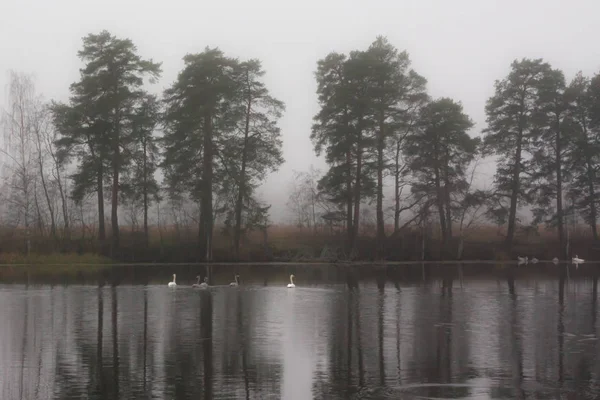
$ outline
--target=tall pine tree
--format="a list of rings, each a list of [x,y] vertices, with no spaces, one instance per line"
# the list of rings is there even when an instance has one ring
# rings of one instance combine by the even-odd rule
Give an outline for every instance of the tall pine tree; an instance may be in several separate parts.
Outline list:
[[[532,120],[534,127],[534,145],[532,161],[533,169],[531,176],[531,184],[532,198],[536,204],[534,210],[535,222],[543,221],[550,226],[556,226],[558,233],[561,259],[567,259],[564,217],[564,195],[566,184],[569,180],[570,169],[565,163],[570,147],[571,131],[568,127],[569,123],[568,119],[570,106],[570,93],[566,91],[566,85],[563,73],[558,70],[547,70],[540,77],[536,111]]]
[[[533,150],[536,128],[533,120],[538,106],[540,83],[550,69],[549,65],[540,59],[533,60],[524,59],[512,62],[510,74],[504,79],[495,83],[495,93],[488,101],[485,109],[487,117],[487,127],[484,131],[485,148],[490,152],[498,156],[495,180],[495,206],[489,212],[500,221],[508,220],[508,227],[505,243],[508,251],[511,252],[516,229],[518,205],[532,202],[528,194],[529,184],[532,171],[531,154]]]
[[[569,112],[569,127],[572,131],[571,146],[567,163],[572,172],[573,179],[569,188],[569,195],[574,201],[574,206],[591,228],[594,240],[599,240],[597,224],[600,202],[600,75],[596,75],[591,79],[584,77],[580,72],[571,82],[568,89],[572,98],[572,102]]]
[[[160,121],[161,115],[160,104],[156,96],[147,94],[141,100],[135,108],[132,115],[130,156],[132,163],[132,168],[125,172],[124,180],[125,196],[136,206],[141,205],[143,214],[144,245],[148,246],[149,240],[148,211],[151,204],[159,200],[159,186],[155,176],[159,160],[158,139],[155,135],[155,130]]]
[[[58,143],[66,151],[74,147],[78,149],[79,166],[75,177],[74,194],[77,199],[90,188],[92,180],[96,182],[100,223],[100,240],[104,239],[103,183],[107,181],[111,183],[111,203],[112,249],[117,252],[119,245],[118,203],[120,186],[120,175],[130,162],[128,149],[132,139],[131,121],[136,103],[144,97],[143,84],[146,77],[152,82],[161,75],[160,64],[141,58],[137,53],[137,48],[130,39],[118,39],[107,31],[103,31],[98,34],[90,34],[83,38],[83,48],[77,55],[86,64],[80,71],[80,81],[71,85],[72,96],[69,105],[55,105],[55,119],[63,137]]]
[[[239,80],[236,75],[238,71],[238,61],[225,56],[219,49],[207,49],[202,53],[185,55],[184,60],[185,64],[176,81],[164,94],[166,106],[165,115],[165,130],[163,141],[165,148],[163,164],[170,194],[186,194],[200,203],[201,212],[199,225],[200,247],[200,255],[208,261],[212,260],[212,240],[214,220],[213,203],[213,191],[219,190],[218,186],[223,180],[225,164],[216,157],[216,148],[220,139],[237,127],[237,118],[240,112],[236,107]]]
[[[456,195],[467,185],[466,172],[468,166],[474,157],[480,140],[469,136],[468,131],[473,127],[473,123],[464,112],[461,104],[447,98],[441,98],[430,103],[422,108],[417,126],[413,133],[407,137],[405,150],[410,169],[415,179],[412,190],[430,199],[435,204],[438,213],[443,244],[447,244],[452,237],[452,225],[455,220],[457,204]]]
[[[239,258],[239,249],[242,230],[242,218],[245,210],[247,214],[246,222],[250,222],[255,212],[250,206],[258,203],[252,199],[254,187],[265,179],[267,173],[276,170],[283,162],[281,148],[282,144],[280,130],[277,123],[285,108],[284,103],[272,97],[261,79],[265,73],[259,60],[251,60],[240,63],[237,70],[238,90],[237,99],[241,114],[238,124],[239,128],[234,131],[233,146],[225,146],[222,151],[231,162],[228,172],[234,175],[234,179],[237,183],[237,194],[235,206],[234,247],[235,256]]]

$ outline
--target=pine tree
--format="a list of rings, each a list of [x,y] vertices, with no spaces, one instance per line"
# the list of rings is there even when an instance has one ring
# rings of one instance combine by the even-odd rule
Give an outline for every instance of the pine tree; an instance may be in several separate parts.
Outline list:
[[[543,221],[550,226],[557,226],[561,259],[567,259],[564,217],[564,196],[565,182],[569,181],[569,167],[564,163],[570,149],[571,131],[568,127],[568,116],[571,105],[570,95],[566,90],[566,85],[563,73],[558,70],[548,70],[543,73],[539,82],[538,96],[536,108],[532,121],[534,128],[534,145],[532,157],[533,170],[531,174],[531,193],[536,205],[533,211],[535,223]]]
[[[441,98],[426,105],[421,109],[418,125],[412,134],[406,138],[407,143],[405,150],[410,169],[414,177],[413,191],[431,199],[436,206],[438,212],[443,243],[446,244],[452,237],[452,225],[456,218],[457,201],[455,197],[468,184],[465,176],[467,168],[475,156],[479,142],[479,138],[471,138],[467,131],[472,128],[473,123],[463,111],[462,105],[447,98]]]
[[[218,49],[207,48],[202,53],[185,55],[184,60],[185,65],[174,84],[164,94],[166,106],[165,117],[165,130],[163,141],[165,147],[163,164],[165,171],[165,177],[171,197],[187,195],[200,203],[200,220],[199,225],[200,247],[200,255],[208,261],[212,259],[212,238],[214,221],[213,202],[213,191],[219,191],[219,184],[225,183],[225,165],[216,157],[218,142],[227,133],[236,128],[240,110],[235,107],[239,91],[236,76],[239,61],[227,57]]]
[[[572,138],[569,156],[567,163],[572,172],[573,179],[569,188],[569,196],[574,199],[575,209],[581,213],[584,219],[590,226],[594,239],[599,240],[597,223],[600,201],[600,75],[597,75],[590,80],[579,73],[571,82],[568,89],[572,99],[572,103],[569,113],[569,127],[572,131]]]
[[[401,197],[403,189],[409,186],[410,182],[405,178],[410,174],[410,170],[404,160],[406,139],[418,129],[419,116],[423,107],[427,105],[430,99],[426,92],[426,79],[417,74],[415,71],[410,71],[409,76],[410,85],[407,89],[406,109],[398,116],[398,125],[389,139],[390,145],[386,147],[388,154],[385,156],[391,161],[389,164],[389,171],[394,180],[394,232],[398,231],[400,227],[400,216],[401,212],[411,209],[419,203],[420,197],[414,198],[407,204],[403,206]]]
[[[331,53],[319,62],[316,74],[318,87],[317,92],[321,111],[315,116],[311,137],[317,154],[325,153],[325,158],[330,167],[319,183],[320,190],[335,204],[344,211],[346,220],[347,240],[347,250],[351,257],[355,256],[360,214],[360,201],[373,195],[373,177],[365,167],[372,141],[367,133],[368,129],[369,101],[367,94],[369,69],[365,52],[354,51],[348,57],[338,53]]]
[[[487,126],[484,139],[487,151],[497,155],[497,169],[495,177],[495,187],[496,207],[490,208],[490,214],[494,215],[500,221],[508,219],[508,228],[505,242],[508,250],[511,251],[516,228],[518,205],[532,202],[527,192],[529,179],[532,173],[531,154],[536,131],[533,119],[538,105],[540,81],[550,69],[549,65],[540,59],[532,60],[524,59],[512,62],[510,74],[504,79],[495,83],[495,93],[486,104]]]
[[[56,156],[59,164],[63,165],[67,164],[73,159],[77,161],[75,172],[69,176],[72,180],[70,197],[77,203],[81,203],[87,195],[95,192],[97,196],[98,218],[98,239],[103,245],[106,239],[104,202],[104,193],[105,185],[110,184],[109,175],[105,172],[109,170],[108,130],[98,111],[94,109],[94,103],[89,101],[82,95],[76,94],[79,89],[78,85],[72,85],[71,89],[74,93],[69,104],[54,102],[51,107],[55,127],[59,133],[59,137],[55,143],[57,150]]]
[[[233,207],[235,216],[234,237],[234,250],[235,258],[239,257],[239,249],[242,230],[242,218],[245,211],[249,216],[257,212],[256,207],[247,207],[257,203],[252,197],[255,187],[265,179],[267,173],[276,170],[283,162],[281,150],[282,142],[279,128],[277,123],[285,108],[284,103],[272,97],[261,79],[265,74],[259,60],[250,60],[240,63],[237,69],[238,91],[236,95],[236,101],[239,108],[238,127],[223,139],[225,144],[220,151],[224,163],[228,165],[227,172],[235,180],[236,192],[236,198]]]
[[[350,120],[350,101],[348,93],[348,82],[346,76],[346,56],[338,53],[331,53],[319,61],[315,75],[317,82],[317,94],[321,109],[314,119],[311,136],[317,155],[325,153],[326,161],[333,166],[328,174],[333,176],[321,183],[324,190],[331,193],[331,201],[337,204],[346,206],[346,212],[347,246],[349,247],[352,240],[353,174],[354,163],[352,157],[352,149],[354,141],[351,131]]]
[[[111,187],[111,204],[112,250],[117,252],[119,245],[118,204],[120,184],[120,175],[130,162],[127,149],[131,142],[131,120],[134,107],[144,96],[142,86],[146,77],[152,82],[161,75],[160,64],[141,58],[137,53],[137,48],[130,39],[118,39],[107,31],[103,31],[98,34],[90,34],[83,38],[83,48],[77,54],[85,64],[80,71],[80,81],[71,85],[71,97],[69,105],[54,105],[57,124],[63,136],[59,141],[64,154],[73,148],[77,149],[79,165],[75,178],[73,192],[75,198],[82,198],[83,193],[88,193],[94,180],[97,190],[100,224],[100,240],[104,240],[103,184],[109,180]]]
[[[407,52],[400,52],[388,42],[386,38],[379,36],[366,52],[366,56],[369,64],[369,83],[368,97],[372,106],[370,118],[373,124],[373,137],[375,144],[375,165],[377,186],[376,191],[377,246],[376,257],[381,259],[384,253],[385,235],[383,205],[383,181],[384,173],[389,169],[390,164],[386,154],[386,149],[392,137],[398,139],[398,132],[405,129],[408,113],[415,103],[422,101],[425,96],[425,88],[426,80],[410,69],[410,60]]]
[[[384,37],[378,37],[374,43],[370,46],[367,52],[371,72],[370,76],[369,97],[372,102],[372,113],[371,117],[373,122],[375,147],[377,184],[376,191],[377,250],[376,255],[377,259],[383,257],[385,237],[383,209],[383,175],[387,167],[385,155],[386,145],[393,132],[399,129],[398,122],[401,112],[400,105],[403,100],[406,77],[406,71],[410,63],[407,52],[399,53]]]
[[[148,210],[152,202],[159,201],[159,186],[154,175],[158,167],[159,155],[158,140],[154,134],[161,117],[160,103],[155,95],[146,94],[136,106],[133,112],[131,120],[132,142],[129,150],[133,168],[126,172],[122,186],[128,201],[133,202],[135,206],[141,204],[143,212],[144,243],[147,247],[149,240],[148,219]]]

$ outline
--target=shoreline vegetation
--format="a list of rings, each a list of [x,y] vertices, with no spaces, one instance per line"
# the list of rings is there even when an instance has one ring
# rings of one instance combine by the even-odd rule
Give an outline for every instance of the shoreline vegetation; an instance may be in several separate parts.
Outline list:
[[[72,253],[29,254],[29,256],[19,253],[0,253],[0,266],[35,265],[51,265],[55,266],[80,265],[89,265],[93,266],[104,265],[111,265],[115,262],[109,258],[95,254],[84,254],[80,255]]]
[[[283,136],[279,124],[287,106],[270,93],[260,59],[238,59],[215,47],[184,56],[182,69],[160,94],[156,86],[162,75],[162,64],[139,54],[133,40],[119,38],[104,30],[84,36],[78,56],[81,66],[78,79],[68,87],[69,99],[47,101],[37,92],[31,75],[11,71],[7,105],[1,115],[3,134],[0,204],[0,264],[55,264],[273,262],[371,262],[465,260],[514,261],[519,256],[566,260],[576,255],[586,259],[600,259],[600,241],[597,226],[600,198],[600,75],[567,77],[542,59],[517,59],[508,66],[506,76],[492,83],[494,91],[484,106],[487,124],[480,133],[459,100],[430,97],[426,79],[411,67],[410,56],[379,35],[368,47],[344,53],[332,52],[315,61],[316,102],[319,108],[306,132],[316,155],[325,158],[327,170],[296,171],[288,187],[261,199],[257,189],[283,165]],[[276,226],[270,218],[270,201],[276,196],[288,196],[289,224]],[[488,161],[495,164],[494,176],[479,170]]]
[[[256,233],[246,236],[241,244],[239,256],[234,258],[230,250],[230,237],[220,234],[215,236],[213,258],[209,263],[199,255],[192,225],[186,230],[159,234],[154,231],[147,246],[139,241],[139,235],[123,232],[121,250],[118,258],[99,255],[99,243],[92,238],[72,237],[69,242],[52,243],[45,237],[26,237],[11,231],[11,236],[0,236],[0,265],[69,265],[78,266],[107,264],[113,266],[124,265],[211,265],[318,264],[383,265],[424,263],[516,263],[516,256],[511,256],[504,251],[502,232],[496,228],[483,226],[473,229],[463,240],[461,258],[457,253],[460,241],[451,242],[452,246],[442,247],[441,240],[437,235],[428,236],[417,230],[405,230],[402,235],[390,234],[386,243],[385,257],[379,260],[375,256],[375,235],[359,236],[358,256],[352,259],[346,256],[343,228],[333,232],[326,229],[312,229],[283,226],[270,226],[265,244],[265,235]],[[552,231],[547,231],[518,236],[513,250],[521,256],[536,257],[541,263],[557,257],[557,244]],[[573,228],[570,236],[572,252],[587,260],[600,259],[600,248],[585,234],[586,226]],[[27,241],[30,248],[38,250],[26,255]],[[560,262],[571,262],[569,257]]]
[[[285,267],[308,266],[344,266],[353,267],[357,266],[362,267],[366,266],[371,267],[382,267],[426,265],[471,265],[475,264],[500,266],[517,265],[519,261],[513,260],[504,261],[490,260],[469,260],[423,261],[309,261],[311,260],[297,262],[291,261],[244,262],[240,261],[232,262],[198,262],[176,263],[150,263],[146,262],[130,263],[111,262],[95,263],[68,263],[46,262],[47,260],[42,257],[35,260],[38,262],[0,263],[0,268],[7,267],[66,267],[65,270],[76,269],[84,270],[85,268],[92,267],[110,268],[115,267],[158,266],[170,266],[177,267],[190,266],[215,267],[246,266],[250,267],[257,266],[278,266]],[[536,265],[552,263],[552,260],[539,260]],[[557,263],[558,265],[573,264],[571,261],[562,261]],[[586,266],[587,265],[600,263],[600,261],[585,261]]]

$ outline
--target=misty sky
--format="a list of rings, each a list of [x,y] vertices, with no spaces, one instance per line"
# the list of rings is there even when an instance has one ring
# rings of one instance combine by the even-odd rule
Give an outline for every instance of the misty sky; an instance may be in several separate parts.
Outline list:
[[[428,91],[434,97],[447,96],[462,102],[466,113],[477,123],[471,134],[478,135],[485,124],[484,104],[493,93],[493,83],[507,74],[512,60],[523,57],[542,58],[564,71],[568,81],[579,69],[588,76],[600,72],[600,46],[595,45],[600,33],[600,3],[593,0],[437,0],[374,0],[370,1],[312,0],[293,2],[279,0],[229,1],[169,0],[106,0],[94,2],[82,0],[0,0],[0,87],[7,88],[9,69],[35,74],[37,90],[47,99],[67,100],[69,84],[79,79],[78,70],[82,65],[76,55],[83,36],[106,29],[116,36],[130,38],[138,47],[141,56],[163,62],[163,77],[153,90],[159,93],[171,84],[183,65],[182,58],[186,53],[201,52],[206,46],[219,47],[229,56],[261,59],[267,73],[265,80],[273,95],[286,103],[287,110],[280,124],[283,134],[285,163],[258,192],[273,205],[271,215],[275,222],[285,221],[287,188],[293,170],[307,170],[311,163],[322,169],[324,163],[315,156],[309,137],[313,116],[317,111],[315,74],[316,61],[331,51],[347,52],[356,49],[366,49],[378,34],[384,35],[401,50],[407,50],[417,72],[428,78]],[[490,168],[481,179],[491,178]],[[6,105],[6,89],[0,105]]]

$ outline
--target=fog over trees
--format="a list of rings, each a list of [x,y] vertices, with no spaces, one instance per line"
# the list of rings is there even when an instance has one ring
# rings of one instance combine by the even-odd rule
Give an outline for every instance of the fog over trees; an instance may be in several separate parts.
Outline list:
[[[269,216],[271,193],[258,194],[261,183],[284,163],[280,122],[287,106],[270,92],[265,78],[269,73],[258,59],[242,59],[224,49],[207,47],[198,53],[182,54],[184,65],[174,82],[165,82],[163,93],[153,93],[149,85],[161,79],[162,65],[149,54],[142,54],[131,40],[103,31],[84,36],[79,54],[79,78],[70,85],[68,100],[46,99],[36,88],[32,75],[19,71],[11,71],[7,101],[2,113],[2,252],[93,252],[127,260],[223,260],[295,258],[304,244],[310,248],[308,258],[322,256],[331,250],[335,259],[416,259],[432,257],[463,258],[470,233],[489,227],[498,232],[491,252],[512,255],[529,235],[544,232],[557,243],[553,251],[562,259],[570,257],[575,223],[580,222],[588,227],[583,234],[597,242],[598,195],[600,178],[600,75],[568,77],[543,59],[518,59],[506,67],[505,76],[490,84],[495,90],[483,107],[487,118],[483,132],[476,131],[460,100],[449,97],[433,98],[428,92],[427,78],[414,68],[409,53],[380,35],[367,48],[325,54],[313,64],[318,106],[309,136],[315,153],[324,159],[326,168],[317,169],[307,163],[276,196],[286,196],[290,218],[288,242],[281,244],[282,226],[274,226]],[[478,171],[484,158],[496,163],[494,179],[479,179]],[[532,220],[519,218],[523,209],[531,210]]]

